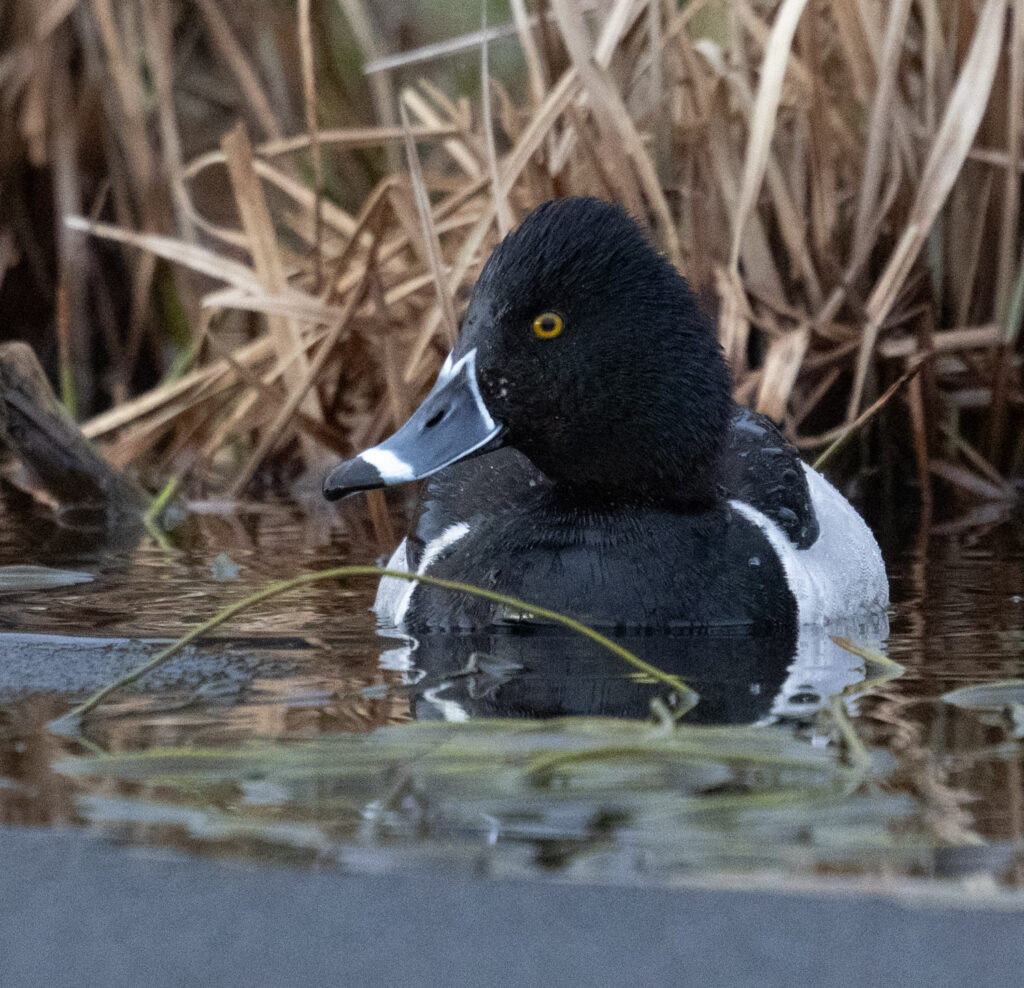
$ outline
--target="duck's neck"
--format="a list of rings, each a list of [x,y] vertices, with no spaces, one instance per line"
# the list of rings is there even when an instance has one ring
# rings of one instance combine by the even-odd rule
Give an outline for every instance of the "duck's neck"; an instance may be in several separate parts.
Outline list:
[[[551,496],[562,502],[595,511],[616,511],[644,507],[680,512],[693,512],[711,508],[721,497],[718,485],[718,467],[722,451],[722,443],[708,440],[695,452],[693,446],[665,439],[655,444],[616,442],[612,435],[594,436],[595,442],[577,448],[577,453],[548,456],[543,449],[521,449],[552,482]]]

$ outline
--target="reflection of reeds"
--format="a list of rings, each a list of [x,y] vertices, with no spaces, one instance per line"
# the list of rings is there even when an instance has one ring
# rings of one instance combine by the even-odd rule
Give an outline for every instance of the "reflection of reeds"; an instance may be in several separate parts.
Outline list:
[[[84,379],[95,311],[103,333],[114,407],[85,424],[117,462],[149,462],[160,472],[192,472],[239,493],[270,452],[293,447],[310,464],[323,446],[343,453],[380,438],[403,418],[431,378],[451,340],[453,317],[499,232],[551,195],[592,194],[624,201],[693,283],[715,291],[721,336],[742,399],[781,419],[803,447],[824,447],[902,372],[927,358],[886,415],[890,434],[907,434],[908,458],[926,486],[931,473],[976,498],[1006,498],[1004,478],[1024,470],[1017,349],[1024,299],[1020,197],[1024,103],[1024,4],[1002,0],[910,3],[696,0],[683,6],[622,0],[596,11],[570,0],[552,0],[548,17],[531,20],[520,0],[510,4],[525,68],[509,89],[492,78],[471,105],[428,77],[440,61],[382,69],[348,81],[327,59],[340,27],[304,1],[296,25],[284,7],[205,0],[188,9],[150,1],[35,4],[23,0],[10,9],[10,70],[0,84],[18,110],[8,143],[51,170],[59,215],[57,282],[63,300],[59,354]],[[154,349],[149,299],[158,297],[160,320],[183,311],[189,366],[177,365],[158,386],[131,397],[131,383]],[[80,231],[124,244],[125,285],[104,278]],[[360,0],[340,4],[366,60],[387,50]],[[197,94],[219,86],[229,107],[197,114]],[[411,181],[399,154],[409,131],[415,147]],[[376,125],[350,108],[361,99],[376,110]],[[0,243],[24,236],[17,224],[6,220]],[[103,162],[82,179],[86,148]],[[226,130],[216,151],[210,133]]]

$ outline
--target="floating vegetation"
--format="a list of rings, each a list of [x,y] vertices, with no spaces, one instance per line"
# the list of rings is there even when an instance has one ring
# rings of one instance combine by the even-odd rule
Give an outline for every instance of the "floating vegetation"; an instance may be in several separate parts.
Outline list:
[[[61,588],[91,582],[94,577],[88,573],[29,564],[0,565],[0,591],[22,591]]]
[[[870,763],[845,764],[834,747],[811,745],[784,728],[700,727],[598,718],[571,718],[551,721],[481,720],[456,725],[424,721],[357,735],[324,735],[249,743],[233,748],[177,748],[72,757],[57,762],[55,770],[77,781],[79,813],[105,830],[144,837],[147,828],[171,828],[191,839],[223,847],[259,845],[285,853],[299,851],[343,863],[373,860],[396,868],[472,866],[512,874],[542,866],[580,875],[645,873],[666,878],[692,871],[777,867],[798,871],[926,868],[933,844],[926,833],[893,823],[912,815],[912,801],[880,791]]]
[[[1002,680],[968,686],[944,694],[942,698],[945,702],[968,710],[995,710],[1024,705],[1024,680]]]
[[[1024,738],[1024,680],[1004,680],[992,682],[976,684],[949,692],[942,697],[945,702],[960,708],[987,714],[995,714],[1005,716],[1012,725],[1012,735],[1017,738]]]

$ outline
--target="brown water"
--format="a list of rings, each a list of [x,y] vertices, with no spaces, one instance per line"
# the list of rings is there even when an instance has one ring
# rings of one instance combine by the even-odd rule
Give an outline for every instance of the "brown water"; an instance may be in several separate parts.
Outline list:
[[[1018,886],[1024,879],[1023,693],[1012,683],[988,696],[948,694],[964,687],[1024,678],[1024,528],[1012,522],[922,537],[887,551],[893,602],[886,654],[906,669],[897,678],[826,641],[794,673],[792,641],[634,638],[623,642],[652,662],[684,675],[703,699],[676,727],[643,719],[664,688],[637,681],[617,660],[582,640],[553,634],[433,637],[410,653],[406,642],[378,637],[369,609],[370,582],[312,584],[248,611],[142,682],[110,699],[77,740],[50,732],[47,723],[222,607],[275,580],[346,562],[371,562],[381,551],[358,507],[308,517],[295,509],[268,505],[251,511],[195,514],[162,546],[149,536],[124,548],[98,551],[37,520],[9,516],[0,545],[0,566],[27,563],[89,572],[92,583],[0,595],[0,822],[79,826],[122,840],[258,858],[332,861],[356,869],[565,876],[591,880],[665,881],[675,875],[774,870],[794,874],[910,875]],[[220,552],[238,567],[238,579],[216,580],[210,570]],[[845,701],[831,704],[827,693],[844,689]]]

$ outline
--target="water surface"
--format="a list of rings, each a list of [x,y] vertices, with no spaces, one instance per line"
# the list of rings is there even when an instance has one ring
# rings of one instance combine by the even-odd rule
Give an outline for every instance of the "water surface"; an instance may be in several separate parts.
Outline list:
[[[1015,523],[921,536],[887,551],[893,601],[888,641],[862,628],[859,645],[881,650],[906,670],[898,677],[820,634],[783,639],[633,636],[622,641],[649,662],[684,677],[702,696],[694,710],[674,724],[673,696],[586,640],[553,632],[429,637],[417,643],[379,636],[368,608],[374,590],[368,581],[312,584],[246,612],[137,685],[111,698],[75,740],[48,732],[47,722],[224,606],[277,579],[345,563],[373,561],[383,552],[358,506],[308,515],[286,505],[227,510],[208,504],[160,545],[151,536],[103,550],[44,522],[10,515],[0,545],[0,565],[31,564],[88,572],[92,583],[0,594],[0,821],[72,826],[121,840],[254,858],[328,862],[363,871],[489,874],[660,883],[679,876],[748,874],[906,876],[1013,886],[1024,880],[1022,759],[1024,652],[1024,529]],[[953,691],[1009,681],[988,693]]]

